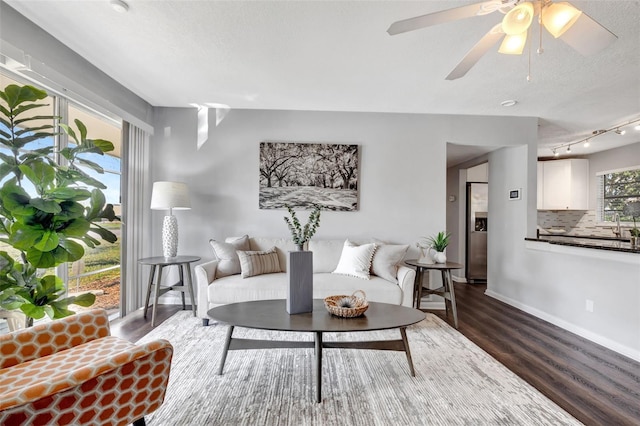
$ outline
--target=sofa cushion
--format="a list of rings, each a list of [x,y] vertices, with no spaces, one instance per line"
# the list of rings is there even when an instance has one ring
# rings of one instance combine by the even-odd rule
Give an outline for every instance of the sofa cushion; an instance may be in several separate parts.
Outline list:
[[[215,280],[207,289],[209,302],[213,304],[225,304],[257,300],[280,299],[285,299],[287,286],[286,283],[287,277],[287,273],[274,273],[255,276],[248,279],[243,279],[238,275],[229,276]]]
[[[287,253],[290,251],[297,251],[297,247],[292,239],[276,238],[253,237],[249,239],[250,248],[246,250],[259,251],[265,251],[275,246],[282,272],[286,271],[287,259]]]
[[[270,249],[265,251],[244,251],[238,250],[237,253],[241,267],[241,274],[242,278],[246,278],[258,275],[283,272],[279,260],[275,246]]]
[[[374,242],[377,246],[373,257],[371,269],[372,274],[394,283],[398,284],[397,275],[398,265],[400,264],[409,248],[409,245],[398,245],[386,244],[375,239]]]
[[[376,244],[372,243],[358,246],[347,239],[344,243],[340,259],[336,268],[333,272],[335,274],[340,274],[352,276],[359,278],[368,280],[370,277],[370,273],[371,265],[374,253],[376,250]]]
[[[213,239],[210,240],[210,244],[213,250],[215,258],[218,260],[218,264],[216,272],[216,277],[224,277],[230,275],[239,274],[241,270],[240,262],[236,251],[239,250],[245,251],[250,250],[248,234],[241,237],[229,237],[223,242],[217,241]]]
[[[213,284],[207,287],[208,299],[211,304],[225,304],[257,300],[286,299],[287,283],[287,273],[274,273],[251,277],[250,279],[242,279],[240,275],[229,276],[215,280]],[[357,290],[364,291],[369,301],[394,304],[402,304],[402,290],[398,285],[373,275],[370,280],[364,280],[350,276],[328,273],[313,274],[313,298],[320,299],[334,295],[350,295]]]
[[[344,242],[344,240],[315,240],[311,239],[308,244],[308,250],[313,252],[313,273],[332,273],[336,268],[340,259]]]

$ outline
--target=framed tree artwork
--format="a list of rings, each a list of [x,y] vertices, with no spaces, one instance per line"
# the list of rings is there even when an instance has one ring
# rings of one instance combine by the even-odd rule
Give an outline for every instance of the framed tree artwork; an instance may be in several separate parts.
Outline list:
[[[354,211],[358,209],[358,145],[307,143],[261,142],[260,150],[259,209],[280,209],[288,205],[293,208],[311,209],[315,205],[319,205],[323,210],[346,211]]]

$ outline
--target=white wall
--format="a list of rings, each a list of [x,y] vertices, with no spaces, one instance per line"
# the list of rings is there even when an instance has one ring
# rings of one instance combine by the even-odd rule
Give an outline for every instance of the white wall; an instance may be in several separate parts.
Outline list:
[[[543,243],[531,243],[523,241],[526,235],[533,236],[524,218],[528,216],[532,206],[535,214],[535,190],[530,190],[534,196],[533,200],[508,201],[507,194],[508,189],[522,186],[524,197],[528,196],[525,187],[535,188],[535,174],[532,183],[528,168],[535,168],[535,152],[527,152],[525,147],[502,149],[489,154],[490,179],[489,192],[489,209],[491,213],[491,230],[489,234],[488,283],[487,294],[630,357],[640,360],[640,255],[629,253],[620,253],[584,248],[560,248]],[[594,301],[594,312],[586,312],[586,299]]]
[[[537,120],[533,118],[475,117],[436,115],[232,110],[218,128],[211,128],[209,141],[198,151],[196,147],[196,109],[157,108],[155,120],[155,133],[151,146],[151,180],[178,180],[187,182],[192,192],[192,210],[175,212],[180,224],[180,253],[198,255],[206,259],[211,258],[208,240],[233,235],[277,236],[288,237],[288,231],[283,220],[285,210],[258,210],[259,143],[265,141],[349,143],[360,145],[360,209],[355,212],[323,212],[316,239],[349,237],[360,239],[375,237],[389,241],[413,244],[422,236],[433,234],[446,228],[446,142],[455,142],[467,145],[511,145],[528,143],[535,148]],[[156,254],[160,253],[160,231],[163,212],[153,212],[153,230],[151,240]]]

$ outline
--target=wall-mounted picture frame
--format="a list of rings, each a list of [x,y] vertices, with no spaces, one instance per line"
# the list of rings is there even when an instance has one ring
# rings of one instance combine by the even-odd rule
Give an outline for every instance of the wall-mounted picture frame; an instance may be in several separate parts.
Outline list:
[[[511,189],[509,190],[508,199],[512,201],[515,200],[520,200],[521,198],[521,189],[519,188],[515,188],[517,189]]]
[[[323,210],[344,211],[358,211],[359,163],[359,145],[348,144],[270,142],[260,142],[259,209],[282,209],[287,205],[293,208],[311,209],[318,204]]]

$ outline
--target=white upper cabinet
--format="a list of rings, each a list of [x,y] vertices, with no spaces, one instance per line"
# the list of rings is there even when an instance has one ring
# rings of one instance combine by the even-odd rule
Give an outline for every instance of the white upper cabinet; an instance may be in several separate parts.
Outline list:
[[[588,210],[589,196],[589,171],[588,160],[584,159],[567,159],[538,162],[538,200],[537,207],[541,210]]]

